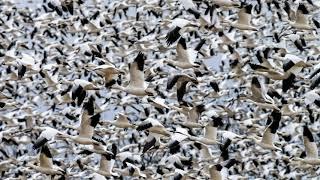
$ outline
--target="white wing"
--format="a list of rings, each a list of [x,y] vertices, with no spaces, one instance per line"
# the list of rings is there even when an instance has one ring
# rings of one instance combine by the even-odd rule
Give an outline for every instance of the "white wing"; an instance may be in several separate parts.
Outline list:
[[[144,72],[139,70],[138,67],[137,63],[136,62],[132,62],[134,63],[131,63],[130,68],[130,82],[129,87],[141,88],[145,88],[144,73]]]
[[[270,145],[274,145],[273,144],[274,137],[275,135],[271,133],[269,128],[267,128],[264,133],[261,141],[262,143]]]
[[[83,137],[90,138],[93,136],[94,132],[94,128],[91,126],[90,125],[90,121],[89,116],[87,112],[88,111],[83,111],[82,115],[81,116],[81,122],[79,132],[79,136]]]

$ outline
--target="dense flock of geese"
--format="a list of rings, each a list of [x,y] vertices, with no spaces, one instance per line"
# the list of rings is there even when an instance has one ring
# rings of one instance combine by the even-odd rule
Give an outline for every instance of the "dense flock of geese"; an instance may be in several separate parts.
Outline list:
[[[45,0],[28,7],[18,5],[30,1],[1,0],[0,5],[0,163],[1,179],[176,179],[293,179],[320,178],[318,148],[319,144],[320,70],[319,15],[320,1],[316,0],[121,0],[106,2],[99,0]]]

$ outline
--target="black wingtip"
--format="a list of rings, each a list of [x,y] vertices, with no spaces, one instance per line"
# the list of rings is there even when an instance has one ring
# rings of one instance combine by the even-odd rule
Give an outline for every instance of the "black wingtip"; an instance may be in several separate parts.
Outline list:
[[[146,130],[147,129],[152,127],[152,124],[150,123],[146,123],[148,124],[143,124],[138,126],[136,129],[138,131]]]
[[[251,10],[252,12],[253,5],[249,4],[250,5],[247,5],[243,8],[245,8],[245,12],[248,14],[251,14]]]
[[[251,83],[256,86],[256,87],[261,88],[261,85],[257,77],[253,77],[252,80],[252,82]]]
[[[97,123],[98,124],[101,117],[101,114],[99,113],[95,115],[90,117],[91,123],[90,121],[90,126],[95,127],[96,127]]]
[[[309,14],[309,12],[305,5],[301,3],[300,3],[297,10],[302,12],[304,14]]]
[[[186,42],[185,38],[181,37],[178,42],[178,44],[180,44],[183,48],[184,49],[186,50],[187,49]]]
[[[213,117],[212,121],[213,119],[213,127],[218,127],[223,125],[223,122],[221,117]]]
[[[314,142],[314,139],[312,134],[308,127],[305,125],[303,128],[303,136],[307,137],[308,138],[310,142]]]
[[[201,14],[199,14],[201,13],[197,11],[192,9],[189,9],[186,11],[192,14],[193,14],[196,19],[199,19]]]
[[[215,167],[217,171],[221,171],[223,167],[222,165],[218,164],[216,164]]]
[[[212,87],[215,92],[219,92],[220,91],[219,87],[217,83],[212,81],[211,83],[210,81],[210,86]]]
[[[169,32],[166,36],[166,41],[167,45],[170,45],[177,41],[179,38],[181,36],[179,32],[181,29],[180,27],[175,27],[174,29]]]
[[[237,163],[238,163],[238,161],[234,159],[230,159],[226,165],[224,166],[228,169]]]
[[[32,148],[35,150],[41,147],[47,143],[45,142],[47,142],[49,141],[45,138],[41,137],[34,143]]]
[[[199,51],[205,43],[207,41],[205,39],[201,39],[197,46],[195,48],[196,51]]]
[[[42,146],[41,151],[41,153],[45,155],[49,158],[52,158],[52,155],[47,145],[43,145],[45,146]]]
[[[139,70],[142,71],[143,71],[144,67],[144,61],[146,60],[146,56],[141,52],[140,51],[134,61],[137,63],[138,67]]]

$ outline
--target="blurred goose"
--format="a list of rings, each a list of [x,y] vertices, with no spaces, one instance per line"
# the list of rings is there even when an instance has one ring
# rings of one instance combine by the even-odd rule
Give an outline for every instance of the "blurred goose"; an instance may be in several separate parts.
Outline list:
[[[53,165],[52,155],[47,145],[45,145],[41,147],[41,151],[39,156],[39,160],[40,162],[39,166],[36,166],[30,163],[27,163],[27,167],[29,167],[35,169],[35,170],[45,174],[52,175],[65,175],[65,171],[59,167],[55,165]]]
[[[231,22],[228,20],[224,20],[226,23],[233,27],[237,28],[241,30],[245,30],[258,31],[258,29],[256,27],[252,26],[251,21],[251,13],[253,6],[254,5],[248,4],[250,5],[245,5],[239,10],[238,14],[239,20],[238,18],[237,22]]]
[[[271,114],[272,120],[270,119],[267,121],[269,122],[267,127],[264,132],[263,135],[262,139],[258,139],[255,137],[249,137],[249,138],[254,140],[254,142],[263,148],[282,151],[282,149],[274,145],[274,142],[277,131],[279,127],[279,125],[281,118],[281,112],[274,110]]]
[[[140,52],[139,53],[132,63],[129,64],[130,76],[130,82],[128,86],[124,87],[120,86],[116,84],[112,86],[113,88],[121,90],[127,92],[127,93],[139,96],[149,95],[153,95],[154,91],[152,89],[148,88],[144,78],[144,63],[146,58],[144,54]]]
[[[115,155],[107,154],[101,154],[100,162],[100,166],[98,170],[87,165],[85,166],[86,168],[91,170],[97,173],[106,177],[112,176],[115,177],[119,177],[119,174],[114,172],[113,173],[113,169],[115,161]]]
[[[136,126],[132,124],[131,124],[127,116],[121,113],[119,113],[117,119],[114,121],[103,121],[104,124],[108,124],[113,125],[119,128],[133,128]]]
[[[186,91],[186,87],[189,82],[195,83],[196,84],[198,83],[197,79],[194,78],[190,76],[185,74],[180,74],[182,75],[176,75],[171,78],[168,79],[167,88],[167,90],[173,89],[172,88],[176,83],[177,85],[177,99],[179,103],[184,101],[183,98],[184,95]]]
[[[175,67],[184,68],[182,69],[192,68],[196,68],[200,66],[199,64],[194,63],[195,60],[198,52],[192,49],[187,49],[186,41],[185,38],[181,37],[177,44],[176,49],[177,53],[176,58],[175,60],[165,59],[164,62]]]
[[[306,157],[302,159],[302,158],[295,157],[294,160],[297,160],[307,164],[315,165],[319,165],[320,164],[320,160],[318,156],[318,150],[317,145],[311,132],[307,126],[304,126],[303,129],[303,140],[305,149]]]

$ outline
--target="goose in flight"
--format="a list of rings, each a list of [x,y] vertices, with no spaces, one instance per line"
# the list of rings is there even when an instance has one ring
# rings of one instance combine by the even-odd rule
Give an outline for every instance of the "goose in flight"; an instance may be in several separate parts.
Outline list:
[[[180,121],[174,122],[176,123],[186,127],[193,128],[198,128],[203,127],[203,125],[199,123],[200,118],[202,113],[206,110],[204,105],[200,104],[196,106],[190,106],[182,104],[181,103],[180,107],[172,106],[173,109],[185,115],[186,117],[186,119],[181,122]]]
[[[253,5],[251,4],[247,5],[242,4],[242,6],[238,13],[238,18],[237,22],[232,22],[226,19],[225,18],[224,22],[235,28],[242,30],[258,31],[257,27],[254,27],[251,23],[252,11]]]
[[[307,164],[316,165],[320,165],[320,160],[318,156],[318,150],[317,145],[313,136],[311,132],[307,126],[305,125],[303,128],[303,139],[305,150],[306,157],[302,159],[303,158],[294,157],[293,160],[297,160]]]
[[[33,129],[38,130],[42,130],[41,135],[40,133],[39,137],[33,145],[33,149],[37,149],[43,146],[48,142],[52,140],[58,133],[60,133],[59,131],[53,128],[49,127],[40,127],[37,126],[33,127]]]
[[[201,14],[197,9],[195,5],[192,0],[180,0],[180,2],[187,11],[188,12],[194,15],[194,16],[199,22],[201,27],[206,25],[210,25],[211,23],[209,12],[210,12],[210,8],[214,8],[212,6],[208,6],[206,12],[205,10],[205,14]]]
[[[200,67],[200,64],[195,62],[197,55],[203,45],[205,41],[200,41],[198,45],[197,45],[195,49],[189,48],[187,48],[186,39],[182,37],[181,37],[178,42],[176,48],[177,55],[175,60],[166,59],[165,58],[164,63],[168,63],[170,65],[184,69],[192,68],[196,68]]]
[[[152,89],[148,88],[144,78],[144,65],[146,58],[146,56],[141,52],[139,52],[137,56],[132,63],[129,64],[130,78],[130,82],[128,86],[124,87],[114,84],[112,87],[116,89],[118,89],[137,96],[154,95],[154,91]]]
[[[113,64],[109,63],[107,64],[99,65],[93,69],[96,73],[100,75],[104,78],[106,88],[107,87],[109,87],[116,83],[116,79],[115,81],[114,76],[120,73],[124,73],[125,72],[115,67]]]
[[[87,91],[92,90],[100,90],[100,87],[98,87],[91,82],[88,81],[83,79],[76,79],[72,81],[64,80],[62,81],[65,82],[70,85],[71,84],[73,84],[73,90],[71,96],[71,97],[74,102],[77,98],[77,105],[80,106],[84,100],[87,94]]]
[[[31,168],[35,169],[35,170],[48,175],[65,175],[66,173],[64,170],[59,167],[55,165],[53,165],[52,155],[47,145],[45,145],[41,147],[41,151],[39,156],[39,160],[40,162],[39,166],[36,166],[28,162],[26,166]]]
[[[181,75],[176,75],[171,78],[168,79],[167,88],[167,90],[173,89],[172,88],[176,83],[177,85],[177,99],[179,103],[184,102],[183,97],[186,91],[187,84],[190,82],[195,83],[193,84],[198,84],[198,80],[188,75],[184,74],[179,74]]]
[[[277,110],[275,110],[271,113],[271,117],[268,118],[267,127],[264,132],[263,135],[262,139],[258,139],[255,137],[249,137],[249,138],[254,140],[254,142],[263,148],[267,149],[276,150],[282,151],[282,149],[274,145],[274,142],[277,131],[279,127],[279,125],[281,118],[281,112]]]
[[[170,132],[157,120],[153,118],[147,118],[147,119],[140,123],[136,129],[138,131],[147,130],[153,133],[161,134],[166,136],[170,136],[171,132]]]
[[[227,172],[228,169],[238,162],[238,161],[234,159],[231,159],[223,166],[220,164],[213,165],[209,167],[210,178],[213,180],[216,180],[229,179],[226,177],[228,173]]]
[[[217,118],[215,118],[206,125],[203,130],[204,132],[204,136],[202,137],[190,136],[189,139],[194,141],[202,143],[208,145],[221,144],[221,143],[217,141],[217,127],[223,125],[222,119],[219,117]]]
[[[214,159],[216,158],[212,156],[211,149],[205,144],[197,142],[194,142],[193,146],[194,145],[200,152],[199,157],[200,162],[205,161],[209,161]]]
[[[167,34],[165,38],[168,45],[170,45],[177,41],[186,30],[187,27],[196,27],[198,26],[191,21],[185,19],[179,18],[175,18],[172,22],[171,24],[172,28]]]
[[[93,139],[94,131],[95,128],[99,122],[101,116],[99,113],[94,115],[90,115],[94,113],[90,111],[92,111],[92,107],[90,108],[91,105],[85,104],[83,108],[82,107],[82,112],[80,117],[81,121],[79,128],[78,126],[79,135],[73,136],[67,134],[61,133],[57,134],[57,136],[58,138],[69,139],[77,143],[86,145],[90,145],[94,144],[98,145],[101,143]]]
[[[253,77],[251,81],[251,87],[250,85],[251,92],[252,92],[250,96],[242,95],[239,96],[239,100],[246,100],[249,102],[251,102],[263,108],[270,108],[274,109],[279,110],[274,101],[265,91],[262,87],[262,85],[258,79],[257,77]]]
[[[141,172],[140,168],[135,165],[131,163],[127,162],[127,167],[124,169],[118,169],[118,168],[114,170],[116,171],[120,174],[124,176],[140,177],[147,178],[147,175],[142,172]]]
[[[120,113],[119,112],[118,116],[115,121],[103,121],[103,124],[107,124],[116,126],[118,128],[133,128],[136,126],[131,123],[130,122],[127,115]]]
[[[308,10],[304,4],[300,3],[297,10],[296,11],[296,18],[294,22],[290,21],[290,20],[285,18],[284,20],[289,23],[292,27],[301,30],[315,30],[315,27],[310,24],[309,21],[308,17],[310,14],[309,10]]]
[[[91,167],[91,166],[86,165],[85,168],[92,170],[92,171],[97,173],[106,177],[113,176],[113,177],[117,177],[121,176],[117,173],[113,172],[113,168],[115,163],[115,155],[111,154],[101,154],[100,163],[99,169],[97,171],[96,169]]]

